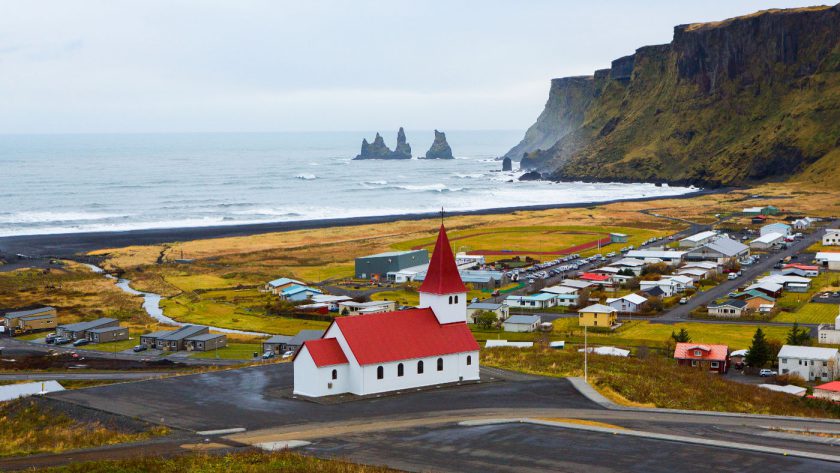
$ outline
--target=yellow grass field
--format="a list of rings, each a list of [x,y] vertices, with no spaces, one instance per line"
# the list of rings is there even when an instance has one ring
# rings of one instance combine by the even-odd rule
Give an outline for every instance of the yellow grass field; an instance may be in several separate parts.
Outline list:
[[[833,323],[840,312],[837,305],[832,304],[814,303],[808,303],[795,312],[780,312],[777,316],[773,318],[773,322],[796,322],[808,324]]]

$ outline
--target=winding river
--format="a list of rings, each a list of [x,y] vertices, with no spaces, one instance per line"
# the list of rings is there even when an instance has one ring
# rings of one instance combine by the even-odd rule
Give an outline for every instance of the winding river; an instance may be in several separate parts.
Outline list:
[[[190,324],[179,322],[165,315],[162,308],[160,306],[160,302],[162,298],[159,294],[139,291],[130,287],[130,280],[116,277],[107,273],[103,268],[90,264],[86,264],[94,273],[103,274],[107,278],[117,280],[116,286],[125,292],[132,295],[138,296],[142,296],[144,299],[142,306],[148,315],[159,322],[167,325],[180,326],[188,325]],[[245,331],[212,326],[209,326],[210,330],[221,333],[264,337],[271,335],[266,333]]]

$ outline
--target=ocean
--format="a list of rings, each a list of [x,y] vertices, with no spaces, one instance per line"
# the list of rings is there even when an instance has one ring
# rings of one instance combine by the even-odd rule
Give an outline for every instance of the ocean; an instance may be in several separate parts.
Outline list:
[[[365,137],[371,142],[375,132],[135,134],[0,135],[0,236],[207,226],[412,213],[436,211],[442,207],[451,211],[610,200],[626,198],[680,195],[695,189],[647,184],[518,182],[521,172],[500,172],[502,162],[495,160],[521,139],[522,131],[451,131],[446,134],[456,160],[352,161]],[[415,157],[426,152],[433,139],[433,131],[406,130]],[[396,130],[386,130],[382,136],[392,149],[396,142]]]

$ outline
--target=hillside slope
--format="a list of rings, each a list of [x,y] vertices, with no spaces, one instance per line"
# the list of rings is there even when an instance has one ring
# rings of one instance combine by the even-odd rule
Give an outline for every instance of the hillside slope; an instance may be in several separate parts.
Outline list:
[[[610,69],[596,71],[592,77],[555,79],[544,111],[522,141],[507,154],[514,159],[522,158],[522,168],[536,169],[553,179],[665,182],[709,186],[741,184],[796,175],[807,182],[838,185],[840,178],[837,167],[840,144],[840,5],[829,7],[765,11],[720,22],[676,26],[671,44],[641,47],[633,55],[614,60]]]

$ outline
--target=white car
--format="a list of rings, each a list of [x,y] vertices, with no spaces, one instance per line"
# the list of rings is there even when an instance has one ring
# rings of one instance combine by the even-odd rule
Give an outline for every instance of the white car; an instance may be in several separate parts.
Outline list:
[[[288,358],[293,356],[294,355],[294,351],[290,350],[291,351],[287,351],[282,354],[282,358]]]
[[[776,371],[769,369],[761,369],[759,373],[759,376],[764,377],[776,376],[778,374]]]

